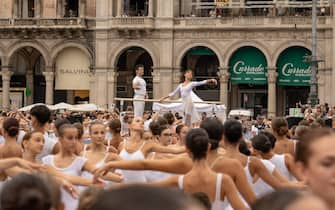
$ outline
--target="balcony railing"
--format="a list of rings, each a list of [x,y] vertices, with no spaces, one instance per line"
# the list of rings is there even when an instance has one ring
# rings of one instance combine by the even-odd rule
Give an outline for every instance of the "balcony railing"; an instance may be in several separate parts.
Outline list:
[[[120,18],[112,18],[110,24],[111,28],[124,29],[153,29],[154,27],[154,19],[150,17],[122,17]]]
[[[174,25],[176,29],[180,28],[221,28],[219,27],[225,28],[229,27],[250,26],[279,27],[283,27],[286,25],[294,25],[311,26],[311,17],[295,16],[268,17],[252,16],[249,17],[243,16],[240,17],[222,17],[218,18],[202,17],[197,17],[175,18],[174,21]],[[319,28],[322,26],[331,27],[332,20],[333,18],[329,16],[320,16],[317,20]]]
[[[35,28],[45,28],[43,27],[52,28],[81,28],[86,27],[86,21],[85,19],[77,18],[73,18],[53,19],[33,18],[30,18],[26,19],[0,19],[0,27],[11,28],[19,28],[23,27],[28,28],[30,27]]]

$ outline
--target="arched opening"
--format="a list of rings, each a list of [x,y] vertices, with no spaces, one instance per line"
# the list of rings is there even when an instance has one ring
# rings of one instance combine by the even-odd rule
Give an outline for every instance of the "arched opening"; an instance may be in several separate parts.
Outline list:
[[[277,107],[282,109],[278,110],[279,114],[284,115],[289,115],[289,108],[295,108],[298,103],[306,104],[307,103],[310,87],[310,81],[311,69],[310,64],[305,57],[311,55],[311,51],[305,47],[297,46],[293,46],[284,50],[279,56],[277,60],[276,66],[278,74],[277,87],[277,94],[279,97],[277,101]]]
[[[131,16],[147,16],[148,14],[148,1],[150,0],[124,0],[124,11],[126,15]]]
[[[194,71],[194,80],[199,81],[210,78],[215,78],[219,81],[217,86],[213,85],[208,85],[200,86],[196,88],[195,92],[198,96],[204,100],[211,100],[220,101],[220,84],[218,74],[219,60],[215,52],[208,48],[201,46],[197,46],[199,47],[194,47],[188,50],[182,59],[181,68],[182,74],[185,70],[190,69]]]
[[[91,60],[89,56],[82,50],[76,47],[66,47],[59,52],[56,57],[54,61],[55,71],[55,86],[54,103],[65,102],[72,104],[85,103],[89,103],[90,80],[91,64]]]
[[[117,84],[117,97],[128,98],[134,97],[133,96],[132,80],[136,74],[135,69],[136,65],[140,64],[144,65],[144,75],[143,77],[146,82],[146,87],[149,98],[153,98],[153,82],[152,73],[153,61],[149,53],[144,49],[140,47],[131,47],[123,51],[118,60],[116,69],[118,73]],[[124,103],[124,107],[133,106],[131,102]],[[151,109],[151,103],[146,103],[145,109]]]
[[[233,53],[229,60],[230,82],[230,105],[231,109],[239,109],[241,108],[251,110],[254,114],[254,118],[258,115],[267,115],[267,79],[266,75],[267,71],[267,61],[265,56],[262,51],[255,47],[251,46],[246,46],[238,49]]]
[[[45,103],[45,79],[42,73],[45,69],[45,61],[42,55],[39,51],[32,47],[24,47],[19,49],[14,53],[10,59],[9,65],[14,74],[11,76],[10,87],[10,103],[11,107],[20,107],[26,104],[39,103]]]

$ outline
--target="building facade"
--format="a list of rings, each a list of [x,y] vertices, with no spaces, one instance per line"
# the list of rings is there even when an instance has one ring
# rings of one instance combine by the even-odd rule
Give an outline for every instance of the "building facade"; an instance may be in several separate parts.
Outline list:
[[[157,99],[168,94],[177,86],[185,69],[193,69],[196,81],[206,78],[217,78],[220,83],[216,86],[203,86],[195,91],[204,100],[220,101],[230,109],[237,108],[253,109],[257,113],[266,113],[270,116],[287,114],[288,108],[295,107],[297,102],[306,103],[309,91],[310,65],[307,60],[311,54],[311,4],[305,1],[303,5],[293,1],[271,1],[262,3],[243,1],[159,0],[3,0],[0,3],[0,54],[2,83],[1,102],[3,109],[40,102],[51,104],[63,101],[71,103],[82,101],[88,101],[107,108],[116,103],[115,97],[132,97],[131,81],[134,75],[135,64],[143,64],[150,97]],[[335,63],[334,54],[333,31],[334,25],[332,4],[324,0],[318,2],[317,56],[321,61],[318,66],[318,90],[320,102],[335,105],[335,75],[333,71]]]

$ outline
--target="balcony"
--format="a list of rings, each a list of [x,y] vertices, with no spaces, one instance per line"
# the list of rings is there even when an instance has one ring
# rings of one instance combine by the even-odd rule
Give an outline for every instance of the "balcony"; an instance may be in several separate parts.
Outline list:
[[[217,29],[238,28],[244,27],[257,28],[272,28],[295,27],[311,27],[311,17],[282,16],[271,17],[255,16],[242,16],[238,17],[220,17],[214,18],[204,17],[200,17],[174,18],[174,25],[175,29],[204,29],[213,28]],[[333,17],[327,16],[321,16],[317,18],[319,28],[332,28],[332,23]]]
[[[35,29],[52,28],[57,29],[70,28],[70,29],[74,28],[75,29],[86,28],[86,21],[85,19],[77,18],[69,18],[55,19],[31,18],[23,19],[19,18],[21,19],[0,19],[0,28],[9,28],[13,29],[17,28],[30,29],[28,28]]]
[[[154,29],[154,18],[150,17],[122,17],[118,18],[112,18],[110,21],[110,27],[114,29],[125,30],[147,30]]]

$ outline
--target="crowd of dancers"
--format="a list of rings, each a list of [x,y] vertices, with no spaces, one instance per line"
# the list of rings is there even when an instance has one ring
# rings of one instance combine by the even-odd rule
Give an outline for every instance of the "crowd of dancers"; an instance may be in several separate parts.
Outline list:
[[[151,117],[128,116],[127,122],[116,114],[99,114],[82,115],[83,122],[73,123],[71,118],[59,115],[53,119],[51,111],[45,105],[36,105],[26,114],[9,112],[0,117],[1,133],[0,160],[1,180],[0,209],[6,210],[13,209],[59,210],[110,209],[126,210],[130,209],[143,210],[160,209],[165,210],[205,210],[252,209],[259,210],[268,209],[283,210],[316,209],[323,210],[335,208],[335,132],[330,128],[324,128],[321,123],[319,128],[311,127],[312,122],[305,120],[299,124],[304,127],[295,141],[285,118],[275,118],[265,126],[258,126],[256,131],[246,137],[245,132],[245,123],[237,119],[229,119],[224,122],[215,117],[202,119],[196,128],[176,119],[174,113],[168,112],[161,116],[158,112]]]

